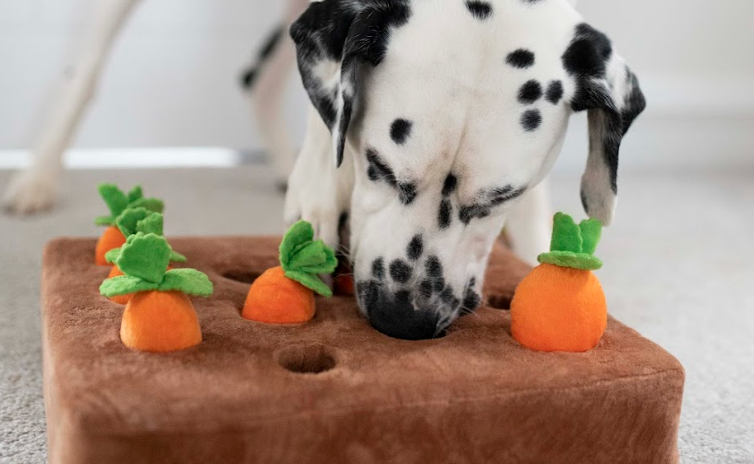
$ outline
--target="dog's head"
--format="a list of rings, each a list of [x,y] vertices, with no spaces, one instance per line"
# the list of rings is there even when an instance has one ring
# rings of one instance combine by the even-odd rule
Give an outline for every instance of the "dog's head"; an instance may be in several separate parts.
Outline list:
[[[586,211],[606,224],[611,220],[617,189],[618,150],[624,133],[645,105],[636,80],[604,35],[584,23],[567,0],[326,0],[312,4],[290,31],[297,45],[299,68],[309,97],[332,132],[335,164],[339,167],[346,156],[354,163],[355,175],[351,214],[351,252],[360,306],[375,328],[398,338],[428,338],[440,334],[458,315],[477,308],[488,256],[511,204],[541,181],[558,155],[571,111],[589,110],[590,151],[581,193]]]

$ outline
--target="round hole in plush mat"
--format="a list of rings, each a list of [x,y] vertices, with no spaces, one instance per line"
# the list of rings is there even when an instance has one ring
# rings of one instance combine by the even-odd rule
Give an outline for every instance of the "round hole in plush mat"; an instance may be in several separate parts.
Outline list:
[[[224,272],[222,275],[224,277],[231,280],[242,283],[249,284],[253,283],[261,274],[261,273],[246,269],[242,270],[232,270]]]
[[[511,303],[512,297],[507,295],[487,295],[487,305],[492,308],[502,310],[510,310]]]
[[[307,345],[294,345],[279,349],[275,354],[275,358],[279,365],[285,369],[291,372],[303,374],[319,374],[333,369],[336,365],[336,361],[331,349],[328,346],[313,344]]]

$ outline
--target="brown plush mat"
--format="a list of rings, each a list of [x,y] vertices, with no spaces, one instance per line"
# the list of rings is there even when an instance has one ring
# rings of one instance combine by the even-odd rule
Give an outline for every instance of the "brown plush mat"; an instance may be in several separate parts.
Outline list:
[[[676,441],[684,378],[682,366],[664,350],[613,319],[600,346],[588,354],[540,354],[521,348],[510,336],[509,313],[488,306],[459,320],[443,339],[415,342],[392,339],[372,330],[349,298],[319,299],[316,321],[299,327],[268,326],[243,320],[239,314],[252,277],[276,264],[277,238],[195,238],[170,240],[176,250],[188,256],[190,265],[209,274],[217,293],[210,300],[194,299],[206,340],[201,346],[179,353],[160,355],[131,352],[120,344],[118,332],[122,308],[99,295],[96,289],[109,270],[92,264],[93,239],[58,239],[45,249],[43,277],[44,390],[48,425],[49,459],[52,464],[230,463],[465,463],[642,464],[679,462]],[[493,255],[484,296],[495,306],[504,307],[528,268],[501,248]]]

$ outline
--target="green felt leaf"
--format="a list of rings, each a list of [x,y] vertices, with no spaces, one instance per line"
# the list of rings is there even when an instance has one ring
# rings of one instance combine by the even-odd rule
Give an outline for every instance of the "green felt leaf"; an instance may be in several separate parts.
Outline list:
[[[164,232],[164,216],[160,213],[151,213],[145,218],[137,223],[137,231],[142,232],[146,234],[150,234],[150,233],[162,236]]]
[[[115,219],[114,217],[110,216],[100,216],[95,219],[95,225],[100,226],[109,226],[114,225]]]
[[[187,261],[187,257],[177,252],[173,251],[172,251],[170,256],[170,260],[171,262],[180,263],[184,263]]]
[[[107,252],[106,251],[105,258],[108,263],[114,263],[117,259],[120,254],[121,247],[118,248],[115,248]]]
[[[114,263],[117,259],[120,254],[120,248],[116,248],[109,251],[105,254],[105,258],[108,263]],[[170,258],[170,262],[179,263],[185,263],[187,260],[186,256],[174,251],[171,251]]]
[[[315,274],[305,272],[293,271],[286,271],[285,276],[300,283],[311,290],[323,296],[330,297],[332,296],[332,292],[328,286]]]
[[[325,261],[327,257],[324,244],[321,242],[310,242],[304,247],[296,251],[290,258],[287,267],[291,269],[297,269],[306,266],[316,265]]]
[[[591,255],[584,253],[575,253],[567,251],[554,251],[540,255],[538,259],[540,263],[546,264],[550,264],[558,266],[582,270],[595,270],[600,269],[603,265],[602,261]]]
[[[162,282],[170,260],[172,250],[165,238],[154,234],[138,233],[127,238],[126,244],[121,247],[120,253],[115,262],[124,274],[140,278],[149,282],[158,283]]]
[[[299,221],[292,226],[285,235],[279,249],[280,262],[284,269],[287,267],[294,254],[294,250],[313,240],[314,236],[314,231],[312,225],[306,221]]]
[[[143,191],[141,186],[140,185],[136,185],[127,195],[128,201],[129,204],[133,204],[136,201],[142,198],[143,198]]]
[[[582,252],[591,255],[595,253],[598,244],[601,238],[602,226],[600,221],[596,219],[589,219],[581,222],[579,226],[583,243]]]
[[[554,218],[552,241],[551,242],[551,251],[569,251],[575,253],[581,253],[583,245],[580,228],[574,221],[572,217],[563,213],[557,213]]]
[[[98,187],[98,191],[108,207],[113,218],[118,216],[127,208],[129,203],[128,198],[115,184],[100,184]]]
[[[213,292],[213,285],[205,273],[193,269],[176,269],[168,271],[165,275],[164,280],[159,284],[158,291],[179,291],[191,295],[209,297]]]
[[[314,242],[314,244],[320,244],[322,248],[322,252],[324,256],[324,259],[304,265],[299,266],[293,269],[298,271],[316,274],[332,274],[336,269],[338,265],[338,261],[334,251],[321,242]]]
[[[160,213],[164,212],[164,201],[154,198],[140,198],[135,201],[128,206],[133,207],[142,207],[150,211]]]
[[[137,277],[124,275],[111,278],[104,281],[99,288],[101,294],[107,297],[111,297],[131,294],[143,291],[150,291],[158,289],[159,284],[146,281]]]
[[[140,227],[140,223],[152,215],[162,216],[158,213],[154,213],[142,207],[131,207],[122,212],[116,220],[116,224],[125,237],[128,237],[138,232],[150,233],[154,233],[158,235],[162,235],[162,218],[159,218],[160,227],[157,231],[153,226],[148,231]]]
[[[287,277],[324,296],[331,296],[332,292],[328,287],[317,275],[322,274],[330,274],[334,272],[338,264],[334,251],[321,240],[313,241],[314,233],[312,225],[305,221],[299,221],[291,227],[285,236],[280,246],[280,259],[281,265]]]

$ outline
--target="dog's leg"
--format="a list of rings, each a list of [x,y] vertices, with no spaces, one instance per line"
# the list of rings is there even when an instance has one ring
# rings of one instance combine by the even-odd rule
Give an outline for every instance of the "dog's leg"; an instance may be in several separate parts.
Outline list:
[[[288,0],[284,23],[277,28],[267,40],[260,53],[256,63],[244,73],[243,84],[246,89],[253,116],[269,156],[282,185],[292,172],[295,159],[295,150],[285,123],[284,112],[285,89],[296,62],[295,47],[288,33],[290,24],[301,15],[309,4],[309,0]]]
[[[520,257],[530,264],[536,264],[538,255],[549,250],[552,225],[551,202],[549,192],[549,182],[546,178],[536,187],[523,196],[518,204],[513,207],[509,214],[505,230],[508,239],[514,251]]]
[[[301,219],[311,222],[314,227],[317,238],[321,239],[334,248],[339,246],[339,222],[343,214],[349,212],[353,181],[353,163],[351,157],[347,155],[340,168],[336,168],[332,158],[333,151],[331,134],[317,111],[310,104],[307,132],[302,149],[289,180],[289,188],[287,193],[284,216],[285,222],[289,225]]]
[[[64,75],[64,80],[59,98],[55,103],[41,132],[41,136],[33,150],[32,165],[26,170],[19,173],[13,178],[4,198],[4,203],[7,210],[22,214],[28,214],[47,209],[53,205],[57,191],[57,185],[63,169],[62,157],[81,119],[88,104],[93,97],[102,66],[114,40],[125,20],[138,0],[99,0],[96,4],[91,28],[84,42],[84,48],[74,64]]]

